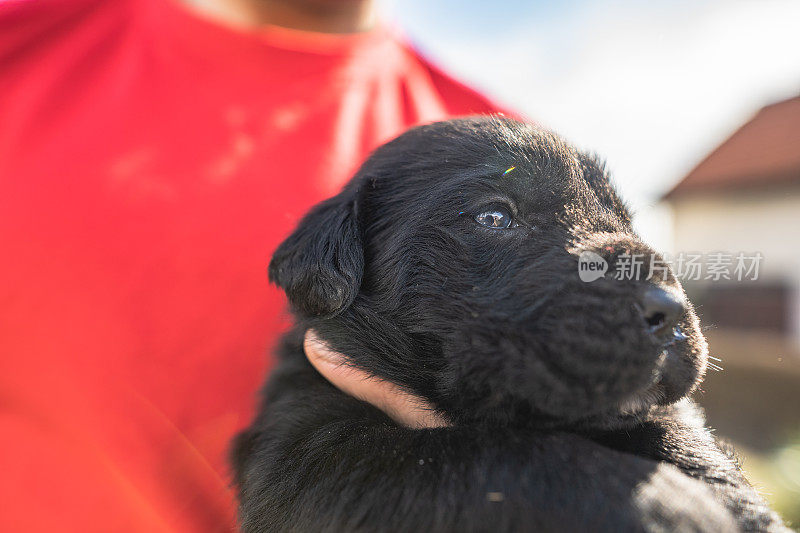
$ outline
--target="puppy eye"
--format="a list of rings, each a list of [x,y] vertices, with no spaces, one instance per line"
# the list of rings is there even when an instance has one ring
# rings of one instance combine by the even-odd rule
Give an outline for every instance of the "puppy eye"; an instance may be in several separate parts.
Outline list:
[[[502,207],[498,207],[482,212],[475,217],[475,221],[479,224],[483,226],[495,229],[506,229],[512,226],[513,222],[512,216],[508,210]]]

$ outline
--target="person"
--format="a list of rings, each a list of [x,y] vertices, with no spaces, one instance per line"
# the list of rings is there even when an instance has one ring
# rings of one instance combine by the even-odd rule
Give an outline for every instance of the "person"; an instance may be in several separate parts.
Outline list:
[[[282,295],[266,281],[269,255],[309,206],[337,191],[371,149],[413,125],[458,115],[503,111],[496,104],[441,72],[399,36],[377,22],[372,0],[206,0],[183,4],[175,0],[6,0],[0,3],[0,276],[0,490],[2,531],[230,531],[236,516],[226,457],[231,437],[250,421],[258,389],[269,369],[268,350],[289,324]],[[358,391],[358,375],[335,375],[325,363],[336,359],[309,333],[309,356],[334,383],[392,413],[402,424],[446,423],[403,415],[410,399],[375,379]]]
[[[346,356],[333,350],[312,330],[308,330],[305,335],[304,346],[306,356],[319,373],[341,390],[352,396],[367,402],[380,409],[398,423],[411,428],[426,428],[445,427],[450,423],[425,399],[412,394],[393,383],[379,378],[357,368],[345,364]]]

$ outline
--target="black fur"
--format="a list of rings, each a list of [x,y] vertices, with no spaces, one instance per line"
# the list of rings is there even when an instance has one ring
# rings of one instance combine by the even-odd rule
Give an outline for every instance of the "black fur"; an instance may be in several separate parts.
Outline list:
[[[638,302],[647,281],[603,278],[588,284],[578,278],[578,254],[589,249],[612,263],[621,253],[653,254],[633,231],[627,209],[616,194],[601,164],[544,130],[503,118],[471,118],[417,127],[377,150],[340,194],[313,209],[274,254],[269,277],[286,291],[298,320],[295,329],[285,337],[256,422],[237,438],[233,458],[240,498],[240,520],[244,531],[728,531],[782,531],[783,527],[704,427],[702,415],[687,397],[699,382],[706,367],[706,345],[690,304],[678,324],[687,337],[666,344],[648,332]],[[342,394],[316,372],[303,355],[302,335],[311,327],[354,365],[428,399],[453,425],[445,429],[401,428],[376,408]],[[486,228],[475,221],[476,214],[500,206],[511,211],[516,224],[508,229]],[[671,273],[660,285],[682,293],[680,285]]]

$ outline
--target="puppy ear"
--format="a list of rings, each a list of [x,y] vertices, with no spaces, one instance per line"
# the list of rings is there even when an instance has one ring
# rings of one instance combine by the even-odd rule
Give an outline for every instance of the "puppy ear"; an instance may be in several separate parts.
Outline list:
[[[350,305],[360,289],[364,266],[363,247],[357,217],[355,192],[349,187],[337,195],[314,207],[301,221],[295,230],[276,250],[269,265],[269,279],[285,291],[293,308],[308,316],[335,316]]]

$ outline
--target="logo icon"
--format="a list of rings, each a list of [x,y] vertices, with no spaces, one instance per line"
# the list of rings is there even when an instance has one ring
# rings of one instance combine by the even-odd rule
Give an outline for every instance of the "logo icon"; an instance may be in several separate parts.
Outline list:
[[[608,264],[606,260],[594,252],[588,251],[583,251],[579,256],[578,267],[580,280],[584,282],[591,282],[603,277],[608,269]]]

